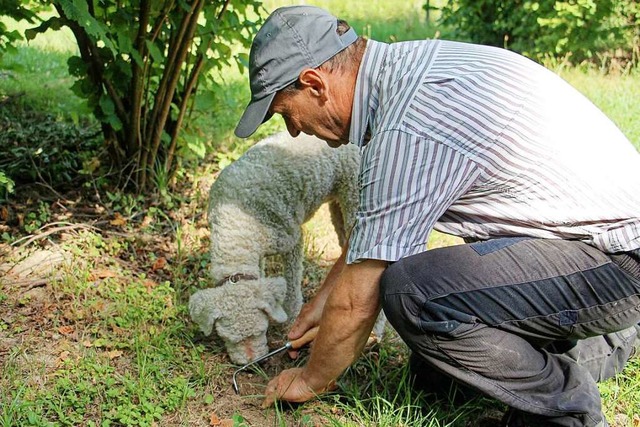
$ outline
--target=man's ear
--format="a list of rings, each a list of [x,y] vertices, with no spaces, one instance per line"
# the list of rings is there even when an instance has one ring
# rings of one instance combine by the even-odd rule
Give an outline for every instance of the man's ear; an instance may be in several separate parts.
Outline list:
[[[328,80],[324,72],[318,69],[306,68],[299,74],[298,84],[301,85],[301,89],[309,89],[311,94],[318,97],[326,97]]]

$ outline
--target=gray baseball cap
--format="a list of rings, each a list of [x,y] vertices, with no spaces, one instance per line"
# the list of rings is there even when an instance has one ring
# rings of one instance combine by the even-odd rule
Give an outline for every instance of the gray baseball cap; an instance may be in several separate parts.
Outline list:
[[[276,92],[297,80],[301,71],[307,68],[316,68],[356,41],[357,35],[352,28],[341,36],[336,33],[337,18],[321,8],[310,6],[290,6],[276,9],[267,19],[253,40],[249,62],[249,74],[252,97],[235,130],[235,135],[244,139],[254,133],[259,126],[270,118],[268,111]]]

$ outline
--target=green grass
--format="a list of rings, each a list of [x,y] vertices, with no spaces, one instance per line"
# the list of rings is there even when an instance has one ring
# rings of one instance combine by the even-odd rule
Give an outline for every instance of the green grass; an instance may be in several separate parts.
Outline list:
[[[214,415],[230,425],[369,426],[475,426],[484,414],[499,414],[503,406],[487,399],[477,399],[461,405],[423,395],[409,386],[406,369],[407,349],[391,332],[379,346],[366,354],[340,378],[340,392],[303,405],[261,410],[259,394],[267,379],[259,374],[242,375],[255,384],[255,394],[236,398],[229,387],[233,367],[228,364],[220,339],[204,339],[190,320],[185,306],[192,291],[207,286],[206,186],[218,164],[235,159],[254,141],[283,128],[280,120],[273,120],[248,142],[232,137],[233,128],[249,96],[246,76],[231,68],[224,70],[219,95],[192,123],[218,147],[208,163],[184,174],[183,190],[172,209],[146,205],[145,198],[118,194],[85,194],[85,200],[40,200],[32,205],[12,207],[20,210],[22,221],[0,231],[11,242],[21,235],[64,226],[54,222],[95,220],[102,231],[61,230],[21,248],[20,254],[44,246],[69,253],[73,262],[57,269],[58,276],[48,281],[45,287],[13,284],[0,279],[0,414],[0,426],[209,426]],[[0,96],[16,96],[23,104],[65,119],[82,118],[87,114],[84,104],[67,89],[73,83],[66,71],[66,60],[73,50],[67,39],[50,34],[5,56],[0,66]],[[421,1],[399,2],[372,1],[348,2],[331,0],[307,3],[322,5],[352,23],[359,33],[384,41],[426,38],[447,33],[426,22]],[[640,73],[607,77],[598,72],[563,68],[558,72],[606,112],[640,150]],[[618,426],[635,425],[640,417],[640,362],[636,358],[621,375],[600,385],[607,417]],[[308,290],[318,285],[329,266],[324,256],[327,246],[325,225],[309,225],[304,280]],[[293,364],[281,358],[265,366],[263,375],[270,376]],[[452,244],[458,240],[434,232],[429,247]],[[13,260],[16,249],[0,243],[0,263]],[[76,204],[96,209],[92,214],[72,210]],[[268,10],[287,3],[269,0],[264,4]],[[113,225],[116,212],[126,219],[125,224]],[[156,269],[160,260],[166,260],[166,267]]]
[[[0,60],[0,96],[11,96],[21,105],[37,111],[41,111],[60,116],[62,118],[70,118],[77,121],[80,116],[87,116],[89,112],[85,102],[73,94],[70,88],[74,82],[74,78],[69,75],[66,62],[71,52],[60,51],[36,46],[19,45],[15,53],[7,53]]]
[[[426,13],[423,8],[424,0],[414,0],[397,2],[367,1],[355,1],[347,2],[340,0],[311,0],[303,3],[322,7],[339,17],[346,20],[355,29],[358,34],[381,41],[385,42],[434,38],[437,32],[439,37],[447,31],[434,25],[434,20],[439,15],[435,12],[431,13],[428,23],[426,19]],[[277,7],[299,4],[296,0],[284,1],[266,0],[263,5],[269,12]],[[439,0],[430,2],[433,6],[442,5],[447,1]]]

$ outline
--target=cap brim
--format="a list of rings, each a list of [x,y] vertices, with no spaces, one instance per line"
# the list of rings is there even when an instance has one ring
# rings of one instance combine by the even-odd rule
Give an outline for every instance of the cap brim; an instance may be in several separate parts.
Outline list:
[[[265,120],[267,117],[268,110],[276,94],[275,92],[257,101],[252,101],[246,108],[235,130],[235,135],[241,138],[246,138],[252,135]]]

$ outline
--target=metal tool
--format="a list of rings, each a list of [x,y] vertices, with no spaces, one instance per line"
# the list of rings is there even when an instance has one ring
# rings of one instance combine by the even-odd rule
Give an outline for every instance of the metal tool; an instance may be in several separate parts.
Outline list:
[[[239,394],[239,387],[236,378],[238,373],[253,365],[263,361],[286,350],[295,350],[300,348],[314,339],[318,330],[317,326],[307,331],[302,337],[295,340],[289,341],[283,346],[272,351],[267,354],[256,359],[242,366],[233,373],[233,388],[236,394]]]

